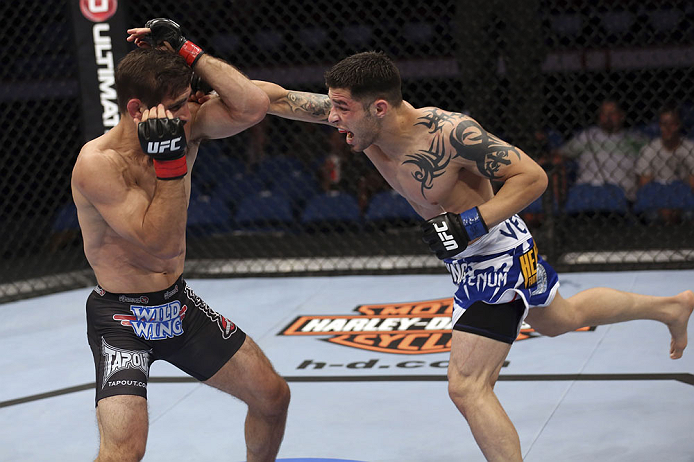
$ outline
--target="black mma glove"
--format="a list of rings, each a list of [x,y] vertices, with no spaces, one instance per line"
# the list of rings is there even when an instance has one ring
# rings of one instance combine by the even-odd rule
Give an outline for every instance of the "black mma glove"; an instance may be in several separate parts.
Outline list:
[[[199,58],[204,54],[203,50],[192,42],[188,40],[183,36],[179,25],[175,22],[169,19],[163,18],[156,18],[148,21],[144,26],[152,31],[143,38],[153,47],[157,47],[162,46],[164,41],[168,42],[175,51],[184,58],[190,67],[193,67]]]
[[[162,180],[170,180],[182,178],[187,174],[187,166],[185,154],[186,140],[184,129],[184,122],[177,118],[151,118],[138,124],[138,136],[143,152],[153,158],[156,177]]]
[[[197,74],[193,73],[191,83],[192,94],[196,94],[199,90],[204,94],[208,94],[215,90],[211,86]]]
[[[448,212],[432,218],[424,222],[421,226],[423,234],[423,241],[428,244],[431,250],[440,260],[451,258],[464,250],[467,246],[469,242],[489,232],[488,227],[480,215],[477,206],[460,214]]]

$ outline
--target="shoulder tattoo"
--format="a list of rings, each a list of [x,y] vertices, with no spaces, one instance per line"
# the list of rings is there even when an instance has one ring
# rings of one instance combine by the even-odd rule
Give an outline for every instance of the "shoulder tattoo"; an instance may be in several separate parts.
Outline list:
[[[331,108],[331,102],[327,95],[306,92],[290,91],[287,95],[285,103],[289,106],[292,113],[300,115],[308,116],[318,121],[327,121]]]
[[[454,157],[458,157],[475,162],[480,173],[489,179],[500,179],[499,171],[503,166],[511,164],[513,153],[520,160],[520,153],[518,149],[484,130],[480,125],[470,118],[463,118],[451,132],[449,140],[456,153]]]
[[[430,146],[427,150],[419,150],[413,154],[408,154],[402,165],[409,164],[415,165],[416,169],[412,174],[413,178],[420,183],[421,195],[426,199],[426,191],[433,187],[433,180],[443,174],[451,159],[451,153],[446,151],[443,135],[443,128],[448,124],[452,125],[455,115],[435,108],[427,111],[424,116],[418,118],[415,125],[423,125],[429,129],[429,133],[433,135]]]

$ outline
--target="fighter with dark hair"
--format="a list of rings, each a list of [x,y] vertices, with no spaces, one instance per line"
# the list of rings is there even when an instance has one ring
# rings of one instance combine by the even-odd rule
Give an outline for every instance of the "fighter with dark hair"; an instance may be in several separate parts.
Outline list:
[[[674,296],[659,297],[623,292],[607,288],[592,288],[565,299],[557,291],[559,283],[557,274],[541,256],[529,229],[517,214],[543,193],[548,181],[544,170],[518,147],[509,144],[487,131],[470,116],[433,107],[416,108],[402,99],[400,76],[396,65],[383,53],[367,52],[346,57],[325,73],[328,95],[290,91],[272,83],[255,81],[269,96],[271,105],[269,113],[286,118],[333,125],[346,136],[346,141],[356,153],[364,153],[393,188],[400,193],[425,220],[422,224],[423,238],[437,257],[445,262],[457,287],[454,299],[452,346],[448,371],[450,396],[469,424],[477,443],[488,460],[509,462],[521,460],[521,448],[517,432],[493,391],[502,366],[524,320],[540,333],[555,336],[578,328],[641,319],[651,319],[665,323],[671,334],[670,358],[680,358],[687,343],[687,324],[694,307],[694,293],[686,291]],[[494,194],[490,180],[502,182],[503,186]]]
[[[150,20],[144,28],[129,29],[130,38],[140,47],[126,55],[116,69],[116,86],[121,119],[115,128],[84,145],[73,168],[72,191],[83,236],[85,253],[99,283],[87,300],[87,333],[96,368],[96,412],[100,435],[99,460],[139,460],[144,456],[148,432],[147,387],[150,363],[163,358],[200,381],[235,396],[247,403],[246,433],[247,461],[274,461],[284,433],[289,394],[287,383],[278,375],[258,346],[237,325],[213,310],[182,279],[186,249],[185,233],[191,186],[190,174],[202,140],[232,136],[264,119],[269,98],[234,67],[210,55],[183,37],[178,25],[169,19]],[[190,100],[192,69],[217,92],[201,104]]]

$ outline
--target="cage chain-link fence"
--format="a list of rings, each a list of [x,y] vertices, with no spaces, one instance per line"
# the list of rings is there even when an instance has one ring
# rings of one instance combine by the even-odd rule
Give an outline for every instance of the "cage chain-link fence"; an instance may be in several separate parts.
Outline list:
[[[688,1],[486,0],[346,2],[283,0],[121,2],[129,26],[140,26],[153,17],[170,17],[180,24],[187,37],[213,55],[227,60],[253,79],[273,81],[291,89],[324,93],[323,72],[340,59],[357,51],[382,50],[394,58],[402,73],[404,98],[415,106],[434,106],[470,114],[489,131],[523,149],[545,168],[551,181],[546,193],[522,213],[542,251],[559,270],[694,267],[694,164],[688,136],[694,136],[694,6]],[[365,156],[350,152],[342,136],[333,128],[270,117],[235,137],[203,143],[192,175],[193,187],[188,220],[188,274],[198,276],[442,271],[442,267],[420,240],[418,220],[410,206],[386,184]],[[0,300],[86,284],[91,279],[70,194],[70,171],[85,137],[81,131],[80,89],[69,2],[28,0],[16,4],[1,2],[4,47],[0,50],[2,170]],[[671,102],[678,110],[660,111]]]

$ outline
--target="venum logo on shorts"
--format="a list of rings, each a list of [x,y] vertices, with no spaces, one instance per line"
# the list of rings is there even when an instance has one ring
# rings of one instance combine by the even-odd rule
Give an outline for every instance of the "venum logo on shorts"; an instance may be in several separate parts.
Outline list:
[[[223,339],[229,339],[233,334],[237,332],[237,326],[220,314],[211,309],[201,298],[194,293],[190,287],[186,286],[185,289],[186,296],[192,301],[196,308],[203,312],[209,319],[216,323],[222,334]]]
[[[182,322],[185,316],[187,309],[186,305],[181,306],[180,301],[176,300],[165,304],[156,306],[149,306],[131,305],[130,308],[132,315],[113,315],[113,319],[120,322],[124,326],[131,326],[137,336],[150,340],[161,340],[171,338],[182,335],[184,332]]]
[[[107,384],[109,378],[114,374],[120,371],[128,369],[137,369],[141,371],[148,377],[149,369],[149,351],[145,350],[126,350],[111,346],[102,337],[102,354],[105,358],[104,365],[104,372],[102,388]]]
[[[456,260],[445,264],[452,277],[453,283],[460,286],[473,288],[477,291],[482,293],[489,289],[496,290],[507,285],[509,268],[507,264],[503,263],[498,269],[493,266],[476,270],[469,264]]]

